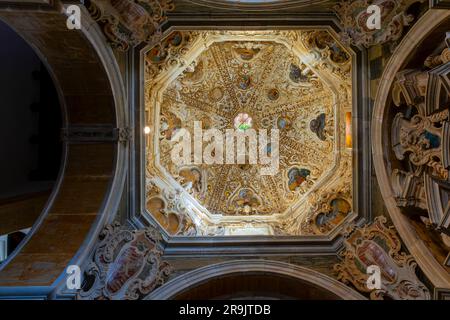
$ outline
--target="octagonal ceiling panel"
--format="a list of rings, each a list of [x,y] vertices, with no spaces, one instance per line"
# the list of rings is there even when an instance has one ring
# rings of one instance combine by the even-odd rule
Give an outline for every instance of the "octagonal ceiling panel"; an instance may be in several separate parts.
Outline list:
[[[351,214],[351,151],[345,143],[346,117],[351,110],[351,57],[327,31],[245,32],[205,32],[173,32],[159,45],[148,51],[146,58],[146,108],[147,124],[151,129],[151,134],[147,136],[147,193],[146,208],[171,235],[232,235],[279,234],[283,235],[324,234],[331,231]],[[170,155],[176,143],[173,138],[182,129],[187,130],[194,138],[194,121],[201,121],[203,131],[213,128],[225,133],[227,129],[234,129],[240,119],[244,119],[249,128],[256,129],[279,130],[279,168],[275,175],[260,175],[261,164],[191,164],[176,165]],[[271,153],[270,143],[265,152]]]

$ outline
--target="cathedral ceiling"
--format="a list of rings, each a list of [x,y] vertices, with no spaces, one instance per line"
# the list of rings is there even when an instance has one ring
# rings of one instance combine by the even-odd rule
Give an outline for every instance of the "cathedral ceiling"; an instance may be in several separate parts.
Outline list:
[[[149,50],[146,56],[147,88],[146,105],[147,123],[151,129],[147,142],[147,210],[173,234],[194,235],[270,234],[324,234],[329,232],[350,214],[352,202],[351,191],[351,150],[345,142],[346,116],[351,110],[351,57],[327,31],[305,31],[298,32],[173,32],[160,45]],[[173,139],[182,130],[187,130],[194,140],[194,123],[199,120],[204,131],[212,128],[224,133],[230,129],[239,129],[242,124],[256,131],[267,129],[269,142],[271,129],[277,129],[279,133],[279,164],[276,173],[268,175],[259,174],[263,166],[260,162],[252,163],[248,155],[245,163],[213,164],[195,161],[181,164],[174,162],[172,153],[179,140]],[[269,143],[264,150],[268,156],[275,151]]]
[[[161,163],[183,185],[191,184],[192,194],[213,214],[233,215],[250,214],[256,215],[282,213],[301,195],[310,189],[313,185],[334,162],[333,148],[335,140],[334,133],[334,114],[331,90],[325,87],[322,82],[282,45],[271,42],[222,42],[214,44],[202,53],[191,70],[185,72],[169,85],[164,94],[161,109],[161,139],[160,143]],[[173,163],[170,151],[174,144],[170,140],[178,128],[189,128],[192,137],[194,121],[201,120],[204,128],[216,128],[223,131],[234,127],[234,120],[240,113],[249,115],[254,129],[270,129],[277,126],[281,133],[280,168],[276,175],[259,175],[258,165],[242,164],[209,165],[201,164],[196,169],[180,168]],[[312,132],[309,128],[312,121],[319,123]]]
[[[243,1],[193,0],[155,1],[153,7],[141,5],[150,1],[92,1],[84,2],[113,46],[125,51],[141,43],[153,43],[145,55],[145,100],[146,142],[145,208],[147,212],[172,236],[271,235],[305,236],[309,239],[339,231],[344,236],[341,260],[334,269],[339,280],[374,299],[430,299],[430,292],[424,284],[433,283],[437,292],[448,284],[448,180],[448,86],[443,85],[448,78],[449,38],[437,46],[434,37],[422,30],[434,28],[444,14],[435,12],[408,36],[388,64],[375,101],[373,128],[375,169],[389,214],[410,252],[416,257],[423,271],[417,270],[414,258],[403,250],[402,242],[392,227],[385,226],[386,219],[378,217],[368,226],[342,229],[353,219],[351,136],[352,86],[352,55],[340,45],[335,34],[324,29],[287,31],[176,31],[164,35],[161,28],[170,16],[175,23],[202,6],[205,16],[217,9],[224,11],[244,8]],[[162,258],[163,252],[159,229],[130,230],[112,224],[101,233],[88,267],[92,290],[84,297],[109,298],[114,295],[133,299],[142,298],[163,282],[171,270]],[[260,175],[261,164],[208,165],[203,163],[184,165],[175,164],[169,156],[174,148],[173,137],[185,129],[192,137],[194,121],[201,121],[204,129],[228,130],[269,129],[280,130],[280,162],[275,175]],[[383,44],[397,45],[414,18],[407,9],[414,1],[376,0],[383,8],[383,24],[380,31],[365,30],[367,1],[343,1],[339,6],[331,6],[335,1],[260,1],[283,14],[305,12],[329,12],[334,9],[344,29],[340,36],[343,43],[368,47]],[[382,274],[381,288],[371,291],[366,282],[368,267],[378,265]],[[137,282],[123,281],[123,270],[140,264],[148,266],[149,260],[153,269],[144,268],[130,277],[139,278]],[[418,53],[430,55],[405,69],[405,57]],[[143,253],[144,258],[136,264],[125,256],[131,252]],[[116,248],[105,264],[104,248]],[[256,5],[241,14],[250,16],[250,11],[258,11]],[[132,139],[128,137],[119,142],[125,144]],[[127,238],[119,244],[116,237]],[[431,7],[442,1],[430,1]],[[139,286],[145,277],[145,286]]]

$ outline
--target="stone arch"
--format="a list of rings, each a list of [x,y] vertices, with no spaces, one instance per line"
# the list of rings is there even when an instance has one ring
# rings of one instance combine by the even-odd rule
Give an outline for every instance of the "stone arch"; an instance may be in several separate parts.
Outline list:
[[[1,265],[0,282],[2,295],[14,295],[18,287],[37,286],[45,288],[42,294],[47,296],[64,277],[65,268],[71,264],[79,264],[88,252],[96,238],[97,234],[105,224],[111,221],[117,209],[125,178],[127,140],[125,91],[120,72],[112,51],[95,23],[82,7],[82,30],[69,30],[66,25],[66,5],[59,1],[52,1],[50,6],[23,4],[5,4],[0,6],[0,18],[26,40],[39,56],[51,74],[57,90],[64,117],[62,134],[64,143],[63,162],[59,178],[45,209],[40,216],[27,237],[13,255]]]
[[[300,299],[305,298],[315,298],[319,297],[327,299],[362,300],[366,298],[345,285],[330,277],[316,271],[303,267],[290,264],[283,262],[267,260],[236,260],[227,262],[215,264],[200,268],[186,273],[173,279],[154,291],[144,299],[149,300],[176,299],[181,298],[208,299],[208,297],[203,297],[198,295],[195,290],[212,282],[223,279],[226,282],[232,279],[242,283],[247,282],[245,290],[253,290],[257,288],[264,290],[265,286],[264,279],[268,279],[268,282],[274,283],[277,280],[283,279],[288,281],[292,285],[291,290],[296,286],[305,290],[313,293],[309,296],[294,295],[290,292],[279,291],[282,297],[296,298]],[[244,281],[252,277],[257,277],[255,283]],[[215,298],[223,298],[223,296],[219,296]],[[189,295],[189,291],[194,294]],[[237,288],[241,288],[239,284]]]
[[[397,73],[404,68],[411,56],[417,53],[419,47],[432,33],[437,27],[445,23],[450,17],[450,12],[445,10],[429,10],[411,29],[399,45],[388,63],[382,76],[375,100],[372,118],[372,144],[373,162],[378,182],[383,198],[391,219],[405,244],[418,263],[420,267],[425,274],[436,287],[446,288],[450,288],[450,274],[445,269],[436,259],[426,244],[420,237],[411,223],[408,219],[402,212],[396,201],[396,197],[389,171],[391,170],[389,162],[390,156],[386,147],[387,133],[389,100]]]

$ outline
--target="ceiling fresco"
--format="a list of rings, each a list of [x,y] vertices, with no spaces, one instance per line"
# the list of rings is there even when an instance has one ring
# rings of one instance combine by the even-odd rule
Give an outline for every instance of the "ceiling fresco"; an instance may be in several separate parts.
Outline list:
[[[169,233],[181,235],[276,235],[327,234],[351,214],[351,149],[345,145],[345,114],[351,111],[351,55],[326,31],[305,30],[301,32],[174,32],[164,39],[161,44],[150,49],[146,56],[146,115],[151,134],[147,135],[147,209]],[[270,142],[264,147],[264,154],[279,153],[277,171],[269,175],[260,175],[261,163],[251,161],[248,153],[244,163],[212,164],[196,161],[180,164],[173,160],[174,147],[179,143],[177,134],[185,130],[194,138],[195,122],[205,132],[211,128],[223,132],[232,129],[245,131],[252,128],[256,132],[278,130],[279,144],[276,152]]]

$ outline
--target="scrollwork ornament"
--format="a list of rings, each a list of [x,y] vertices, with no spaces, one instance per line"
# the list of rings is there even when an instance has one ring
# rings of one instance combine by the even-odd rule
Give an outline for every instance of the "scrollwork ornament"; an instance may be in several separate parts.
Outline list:
[[[129,230],[116,223],[105,227],[101,233],[90,262],[84,270],[84,280],[82,288],[76,299],[85,300],[135,300],[140,299],[162,284],[171,272],[171,267],[162,258],[163,252],[160,233],[152,226],[142,230]]]
[[[407,9],[415,2],[423,2],[423,0],[359,0],[355,1],[351,0],[341,0],[334,8],[343,26],[343,30],[341,33],[341,38],[344,43],[357,46],[361,45],[368,48],[375,45],[387,43],[395,43],[400,40],[406,27],[411,25],[416,18],[412,15],[407,13]],[[372,5],[377,5],[380,9],[380,18],[381,24],[380,28],[369,28],[367,21],[371,15],[367,9]]]
[[[335,265],[334,270],[337,274],[338,280],[346,284],[351,284],[359,291],[369,294],[371,299],[376,300],[382,300],[387,298],[397,300],[429,300],[431,297],[428,289],[418,278],[415,271],[417,265],[413,257],[402,251],[402,244],[395,230],[392,226],[388,227],[385,225],[386,221],[385,217],[380,216],[376,218],[372,224],[359,228],[355,228],[352,232],[348,233],[344,242],[345,250],[341,252],[342,262]],[[373,265],[380,267],[381,288],[370,288],[367,284],[368,277],[367,268]]]
[[[93,19],[99,24],[108,40],[114,48],[124,51],[143,42],[150,43],[157,43],[160,39],[162,35],[161,27],[167,20],[166,13],[175,9],[172,0],[86,0],[84,3]]]

